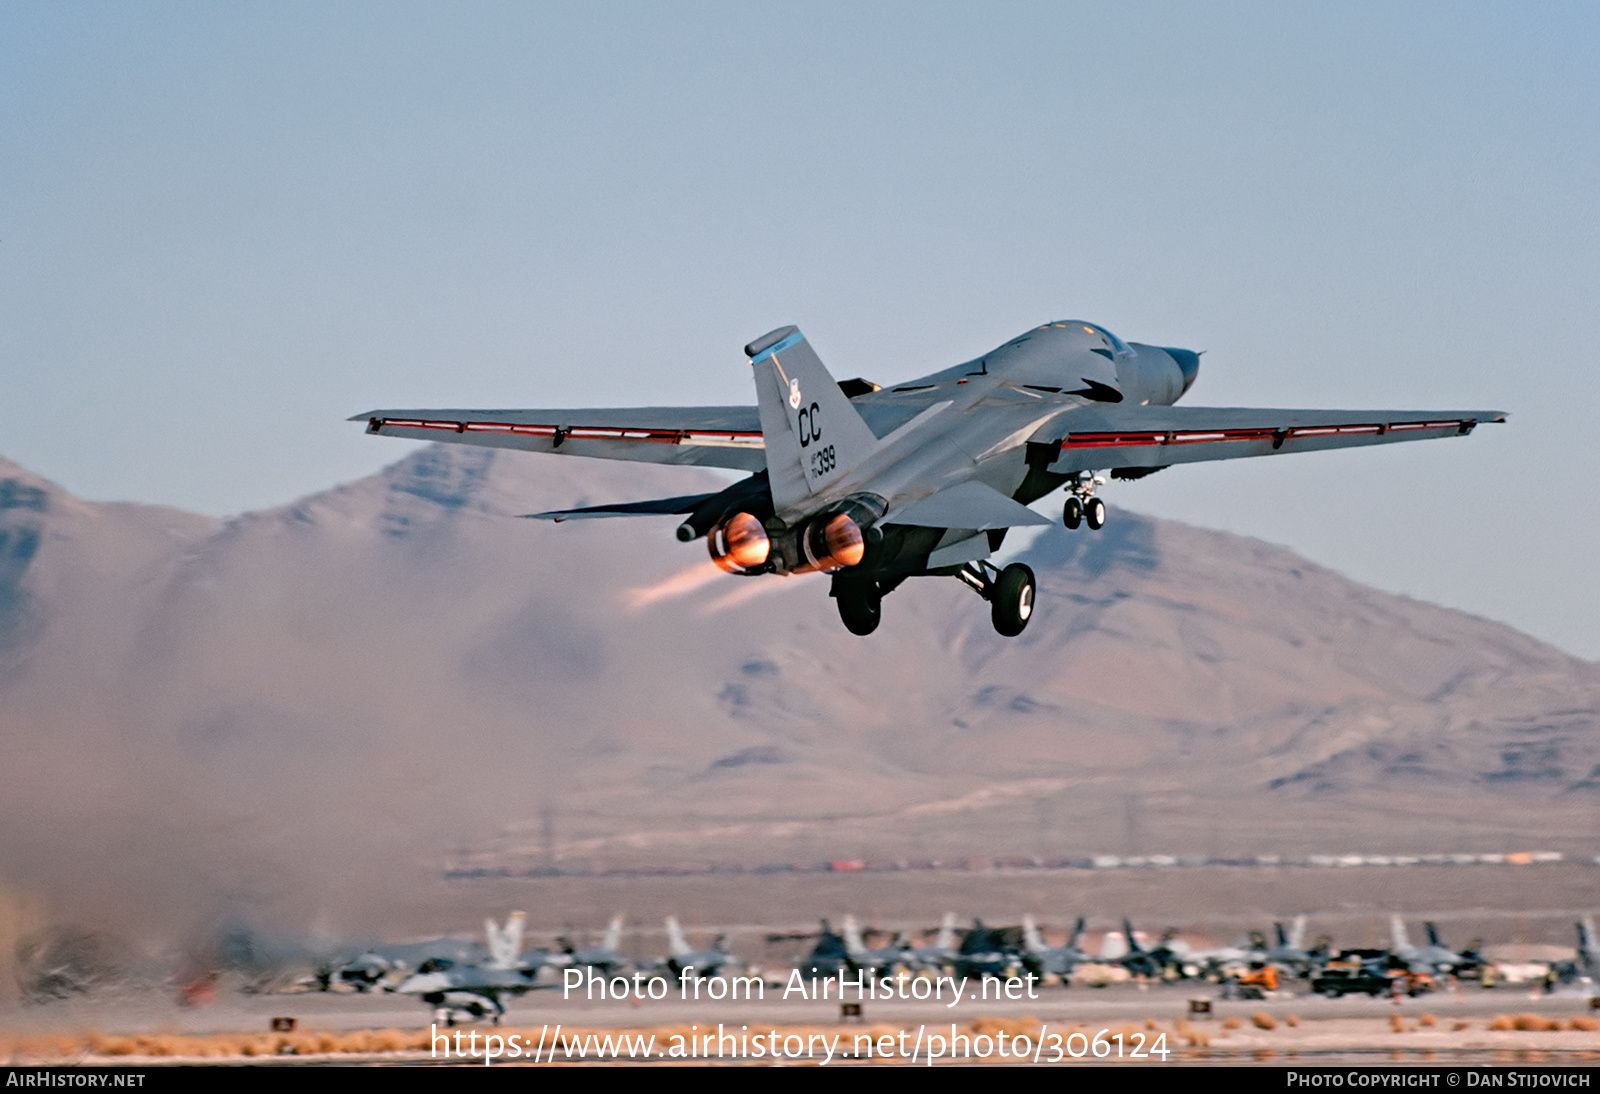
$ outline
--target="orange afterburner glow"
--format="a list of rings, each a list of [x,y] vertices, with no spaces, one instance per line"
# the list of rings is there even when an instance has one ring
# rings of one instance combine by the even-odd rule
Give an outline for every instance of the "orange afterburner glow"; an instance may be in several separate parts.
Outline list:
[[[771,546],[770,540],[761,521],[750,513],[738,512],[713,529],[707,539],[711,559],[720,568],[729,573],[749,572],[767,561]]]
[[[840,514],[825,521],[819,520],[809,525],[801,539],[806,564],[793,572],[800,573],[814,571],[831,572],[860,563],[865,553],[865,539],[859,524],[848,515]]]

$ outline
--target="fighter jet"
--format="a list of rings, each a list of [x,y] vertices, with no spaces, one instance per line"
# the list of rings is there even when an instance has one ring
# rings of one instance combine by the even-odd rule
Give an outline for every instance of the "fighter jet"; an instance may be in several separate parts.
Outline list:
[[[828,920],[824,918],[820,923],[820,929],[811,952],[800,967],[809,974],[826,976],[841,973],[853,973],[857,971],[845,938],[833,930]]]
[[[521,950],[525,916],[522,911],[513,911],[502,928],[489,919],[485,924],[490,959],[482,964],[459,966],[447,959],[430,959],[395,989],[398,993],[420,995],[424,1002],[435,1008],[435,1020],[451,1026],[459,1014],[479,1019],[489,1015],[497,1025],[504,1013],[503,995],[519,995],[536,987],[538,970],[548,963],[548,955],[541,950],[525,954]]]
[[[1278,943],[1264,951],[1264,960],[1294,977],[1308,977],[1317,964],[1326,957],[1330,940],[1322,939],[1311,949],[1304,948],[1307,916],[1297,915],[1288,934],[1280,922],[1273,923]]]
[[[1578,944],[1574,959],[1557,962],[1551,967],[1557,981],[1563,984],[1588,983],[1592,992],[1594,983],[1600,982],[1600,947],[1593,918],[1585,915],[1576,925]]]
[[[1179,959],[1168,947],[1168,938],[1164,937],[1155,949],[1145,950],[1138,940],[1129,920],[1124,918],[1125,952],[1116,959],[1133,977],[1149,979],[1160,979],[1169,963]]]
[[[987,927],[981,919],[974,918],[972,927],[963,938],[954,962],[957,975],[978,978],[986,976],[1009,977],[1015,975],[1020,961],[1019,956],[1006,941],[1006,930]]]
[[[453,938],[441,938],[423,942],[370,947],[333,971],[339,981],[361,993],[390,984],[433,961],[435,967],[477,965],[489,959],[488,951],[480,944],[468,940]]]
[[[1594,980],[1600,981],[1600,942],[1597,942],[1595,924],[1592,917],[1586,916],[1577,925],[1579,942],[1576,958],[1576,963],[1582,975]]]
[[[1431,922],[1425,924],[1429,940],[1429,945],[1419,946],[1411,944],[1404,924],[1399,916],[1391,916],[1392,952],[1412,972],[1423,972],[1433,975],[1448,975],[1475,974],[1482,961],[1473,945],[1461,953],[1442,945],[1435,924]]]
[[[836,382],[797,327],[784,326],[748,343],[758,405],[685,408],[537,409],[375,409],[356,416],[369,434],[628,460],[744,470],[749,476],[718,492],[528,514],[550,520],[659,514],[679,515],[678,540],[705,539],[712,562],[728,573],[746,576],[827,572],[841,621],[854,634],[868,635],[880,624],[882,598],[912,576],[954,576],[990,603],[992,624],[1001,635],[1020,635],[1034,611],[1036,581],[1030,568],[1017,562],[1000,569],[988,561],[1011,528],[1051,523],[1028,505],[1065,487],[1062,518],[1068,527],[1102,527],[1107,509],[1096,491],[1107,479],[1137,479],[1178,463],[1273,455],[1468,434],[1479,424],[1505,420],[1502,411],[1311,410],[1175,407],[1199,375],[1199,352],[1124,342],[1101,325],[1080,321],[1047,322],[966,363],[886,388],[861,378]]]
[[[954,912],[945,912],[933,945],[925,947],[907,947],[904,953],[904,959],[912,968],[943,973],[948,969],[952,969],[959,954],[958,949],[956,918]]]
[[[624,922],[623,916],[616,916],[610,922],[607,932],[598,947],[584,948],[574,946],[568,938],[562,937],[557,940],[569,960],[570,966],[591,968],[608,977],[631,963],[619,950]]]
[[[725,937],[719,935],[714,941],[711,949],[706,951],[694,951],[688,942],[677,919],[673,916],[667,916],[665,922],[668,939],[669,954],[660,963],[660,967],[675,976],[681,976],[686,969],[693,969],[696,977],[713,977],[722,966],[736,963],[737,959],[724,949]]]
[[[1080,915],[1068,943],[1062,947],[1051,947],[1046,944],[1032,916],[1024,915],[1022,922],[1024,943],[1023,962],[1027,969],[1042,980],[1047,976],[1054,976],[1065,986],[1069,984],[1073,970],[1079,965],[1097,960],[1080,948],[1086,920]]]
[[[876,949],[868,948],[865,942],[859,925],[852,914],[846,914],[844,921],[844,931],[843,938],[851,964],[855,969],[868,970],[876,974],[882,974],[907,963],[907,948],[896,934],[890,945]]]

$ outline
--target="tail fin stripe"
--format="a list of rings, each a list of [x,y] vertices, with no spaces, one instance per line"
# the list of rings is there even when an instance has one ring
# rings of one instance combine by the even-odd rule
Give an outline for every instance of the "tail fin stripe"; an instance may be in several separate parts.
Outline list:
[[[793,346],[804,339],[800,331],[796,330],[774,345],[759,351],[757,355],[753,357],[752,364],[757,363],[769,356],[773,356]]]

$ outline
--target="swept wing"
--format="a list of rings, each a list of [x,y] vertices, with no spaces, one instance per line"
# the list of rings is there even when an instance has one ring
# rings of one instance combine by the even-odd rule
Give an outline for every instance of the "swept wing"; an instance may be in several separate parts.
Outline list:
[[[351,417],[351,421],[366,421],[368,434],[653,463],[713,466],[754,472],[766,468],[760,418],[756,406],[559,409],[378,409]]]
[[[1085,471],[1109,467],[1154,468],[1178,464],[1381,444],[1470,433],[1480,423],[1505,421],[1506,415],[1499,411],[1331,410],[1141,406],[1080,407],[1053,419],[1033,434],[1032,443],[1050,445],[1048,469],[1053,472]]]

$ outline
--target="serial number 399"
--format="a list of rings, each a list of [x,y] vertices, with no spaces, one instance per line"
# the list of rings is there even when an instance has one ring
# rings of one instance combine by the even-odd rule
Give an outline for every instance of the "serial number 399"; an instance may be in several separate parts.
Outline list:
[[[828,445],[811,454],[810,461],[810,469],[813,477],[825,475],[835,469],[836,463],[834,446]]]

